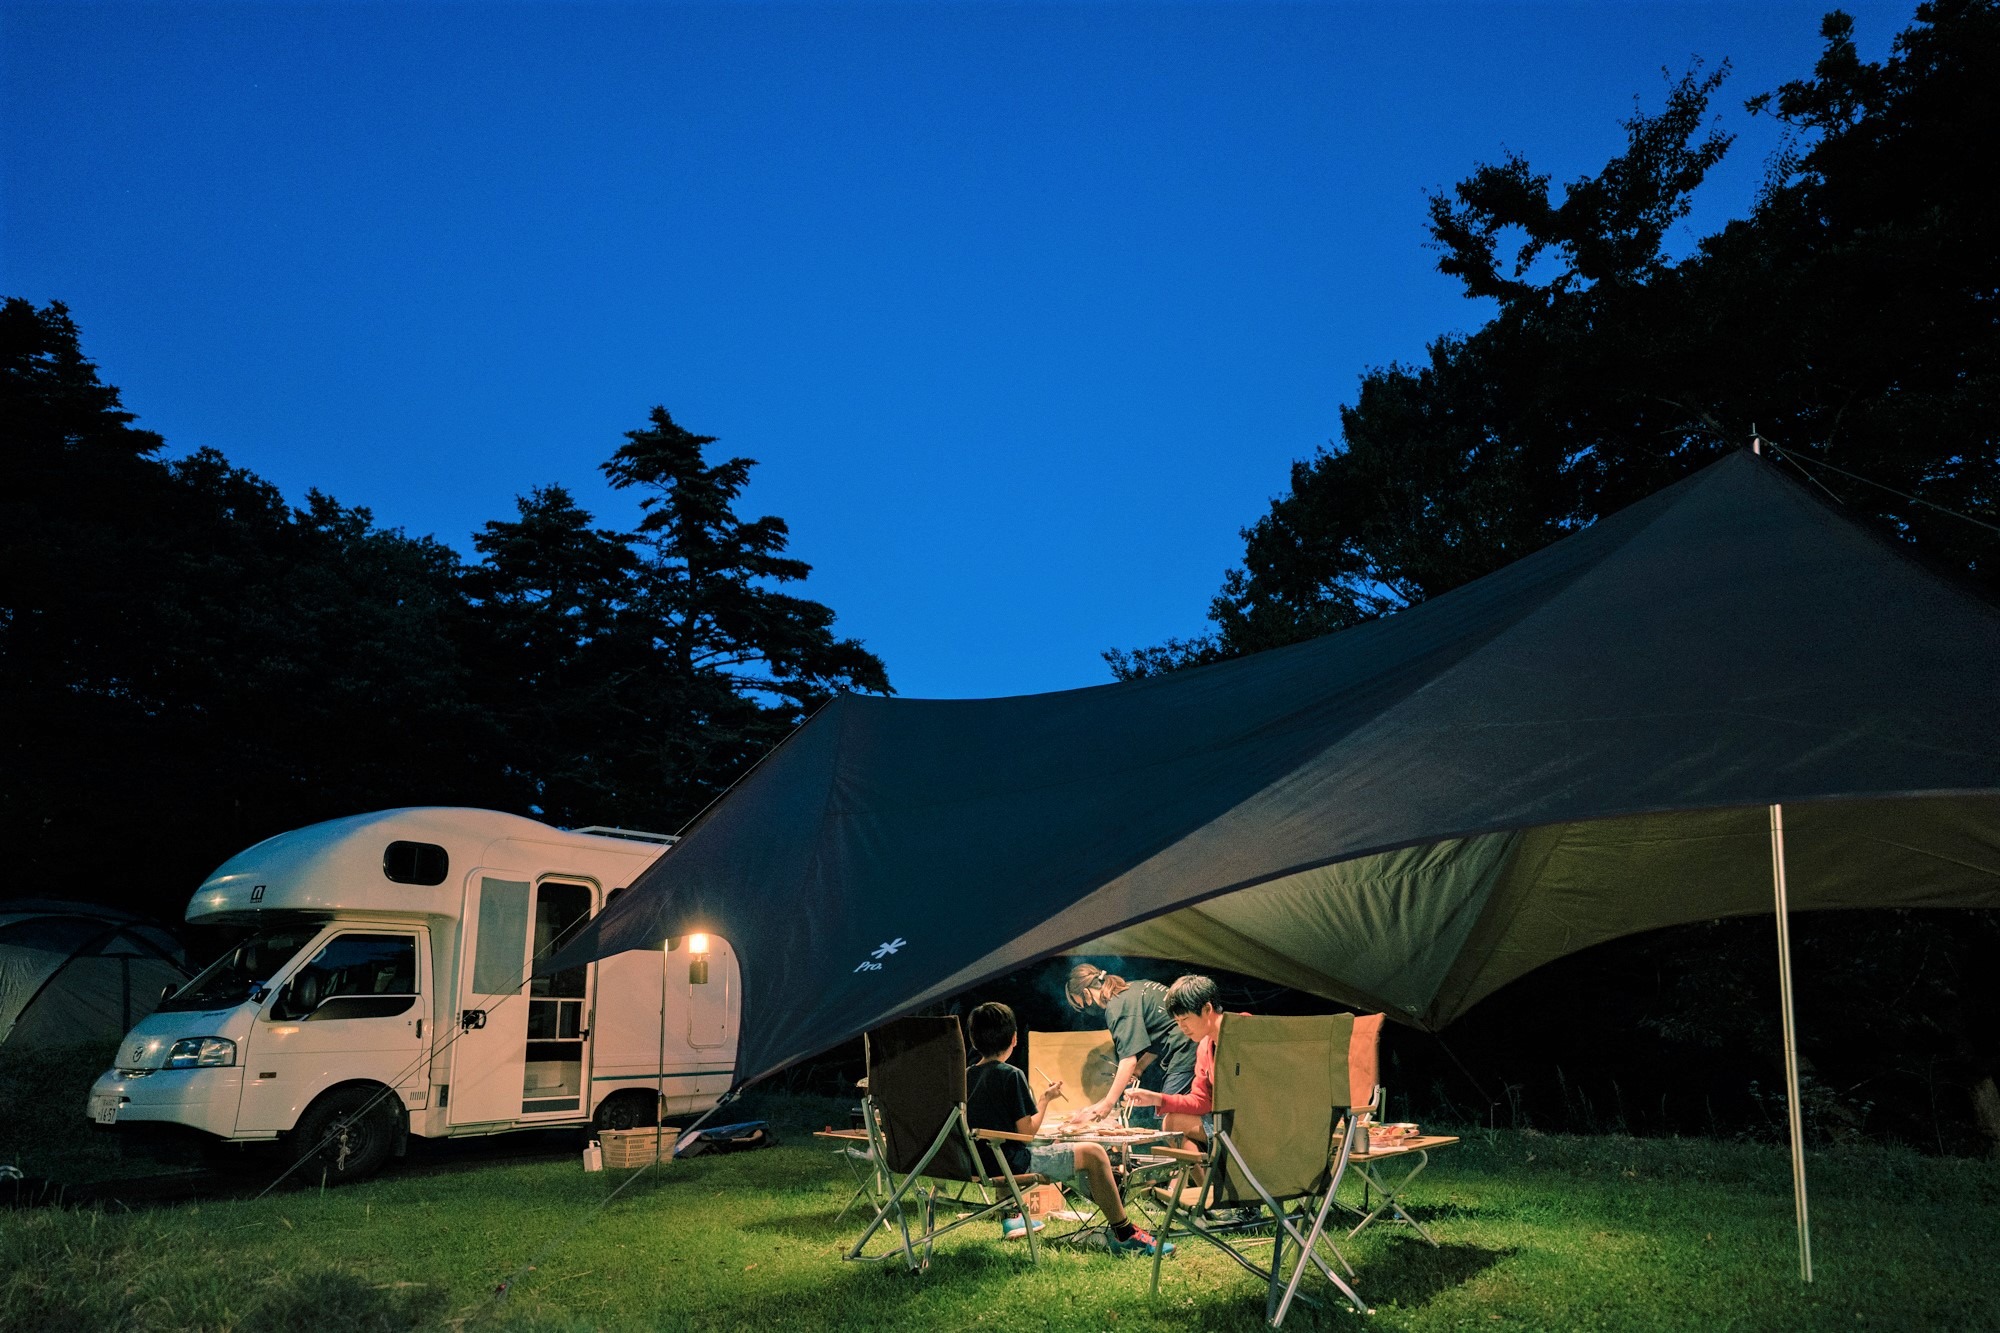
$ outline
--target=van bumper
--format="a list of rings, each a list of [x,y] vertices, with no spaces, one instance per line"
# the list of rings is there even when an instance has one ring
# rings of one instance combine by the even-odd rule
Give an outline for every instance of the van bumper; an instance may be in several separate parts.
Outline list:
[[[100,1076],[90,1092],[85,1114],[94,1124],[107,1128],[134,1125],[180,1125],[226,1139],[234,1137],[242,1084],[241,1067],[157,1070],[142,1074],[122,1073],[114,1068]]]

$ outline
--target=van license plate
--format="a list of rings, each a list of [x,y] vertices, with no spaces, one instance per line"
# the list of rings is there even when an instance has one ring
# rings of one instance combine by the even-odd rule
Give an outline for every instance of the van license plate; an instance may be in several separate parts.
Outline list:
[[[116,1099],[106,1098],[95,1102],[92,1107],[92,1117],[96,1123],[106,1125],[116,1124],[119,1106]]]

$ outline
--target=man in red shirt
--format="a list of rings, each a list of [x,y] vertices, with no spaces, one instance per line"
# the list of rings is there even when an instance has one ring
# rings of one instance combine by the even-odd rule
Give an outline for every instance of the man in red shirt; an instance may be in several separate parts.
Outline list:
[[[1204,1146],[1212,1135],[1212,1124],[1215,1046],[1224,1016],[1216,1004],[1218,989],[1211,977],[1185,974],[1169,986],[1164,1003],[1167,1014],[1190,1041],[1197,1043],[1193,1081],[1187,1093],[1162,1093],[1133,1087],[1124,1093],[1129,1104],[1158,1107],[1162,1114],[1162,1128],[1183,1133]]]

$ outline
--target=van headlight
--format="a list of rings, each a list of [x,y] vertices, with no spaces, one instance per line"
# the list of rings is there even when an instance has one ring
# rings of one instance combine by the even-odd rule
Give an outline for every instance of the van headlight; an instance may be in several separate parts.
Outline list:
[[[164,1068],[171,1069],[233,1066],[236,1062],[236,1046],[232,1040],[209,1036],[178,1039],[170,1049]]]

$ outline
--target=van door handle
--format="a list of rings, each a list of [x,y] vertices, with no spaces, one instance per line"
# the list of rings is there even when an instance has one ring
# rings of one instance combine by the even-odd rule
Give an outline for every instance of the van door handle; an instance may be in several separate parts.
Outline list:
[[[467,1009],[461,1011],[460,1018],[461,1031],[469,1031],[483,1028],[486,1023],[486,1011],[482,1009]]]
[[[421,1040],[423,1036],[423,1018],[417,1018],[415,1025],[416,1029],[415,1033],[416,1039]]]

